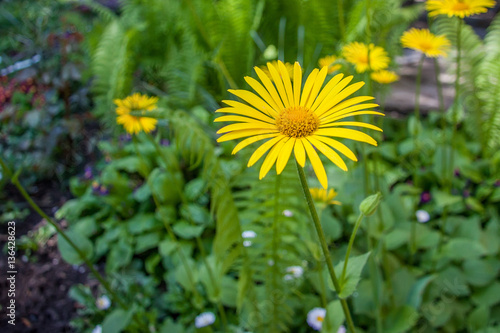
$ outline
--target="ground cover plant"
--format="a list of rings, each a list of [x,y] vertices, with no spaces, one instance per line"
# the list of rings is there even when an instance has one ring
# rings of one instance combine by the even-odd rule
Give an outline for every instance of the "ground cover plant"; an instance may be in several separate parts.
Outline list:
[[[319,1],[183,0],[126,0],[117,4],[89,1],[60,1],[61,8],[82,8],[90,23],[82,36],[93,103],[91,112],[102,128],[97,145],[101,159],[85,165],[69,182],[72,197],[51,216],[38,207],[24,187],[25,179],[8,152],[19,150],[12,144],[1,157],[2,181],[13,185],[50,226],[19,242],[28,252],[55,234],[61,257],[71,265],[88,267],[90,283],[74,284],[68,294],[79,305],[70,326],[75,332],[392,332],[500,332],[500,63],[500,20],[495,16],[482,39],[472,28],[470,19],[495,10],[495,1],[440,0],[412,3],[397,0]],[[386,106],[403,76],[402,54],[416,58],[410,114],[399,114]],[[435,84],[436,108],[423,110],[422,79],[425,65],[431,65]],[[25,110],[35,106],[34,96],[24,94],[22,106],[7,101],[12,114],[23,117]],[[18,85],[9,73],[1,81]],[[8,132],[9,143],[23,137]],[[451,100],[446,100],[445,88],[453,92]],[[444,76],[452,77],[451,84],[443,81]]]

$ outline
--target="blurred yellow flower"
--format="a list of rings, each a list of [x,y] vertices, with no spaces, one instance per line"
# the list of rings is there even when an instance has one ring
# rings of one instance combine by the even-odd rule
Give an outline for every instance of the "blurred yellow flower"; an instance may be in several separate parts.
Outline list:
[[[307,155],[322,186],[327,189],[327,176],[317,150],[323,154],[344,171],[348,170],[347,166],[338,153],[333,148],[352,160],[357,161],[356,156],[346,145],[330,137],[344,138],[376,145],[376,141],[364,132],[344,127],[361,127],[381,131],[378,127],[364,122],[339,120],[358,115],[383,115],[383,113],[369,110],[379,105],[365,102],[375,98],[368,96],[349,97],[363,86],[365,82],[359,82],[349,85],[354,76],[343,78],[343,74],[336,75],[323,87],[329,68],[315,69],[310,73],[302,88],[302,69],[297,61],[294,66],[294,79],[292,84],[288,69],[280,60],[276,66],[268,62],[268,69],[273,78],[274,84],[258,66],[254,68],[262,84],[251,77],[245,77],[246,82],[256,91],[258,95],[246,90],[228,90],[234,95],[240,98],[248,104],[230,100],[222,101],[230,107],[220,108],[217,112],[233,114],[216,118],[216,122],[228,121],[237,122],[220,129],[217,133],[223,135],[216,141],[221,142],[242,138],[247,138],[237,144],[232,154],[257,141],[266,140],[252,155],[248,163],[248,167],[254,165],[265,153],[269,151],[261,167],[259,176],[261,180],[276,162],[277,175],[283,171],[293,151],[298,164],[304,168]]]
[[[358,42],[353,42],[343,47],[343,55],[346,60],[351,63],[355,65],[356,70],[358,73],[362,73],[368,70],[378,71],[387,68],[391,59],[388,56],[386,51],[381,47],[370,44],[368,47],[366,44]]]
[[[395,72],[386,70],[382,70],[380,71],[374,72],[370,74],[371,79],[381,84],[389,84],[399,80],[399,77]]]
[[[123,99],[117,99],[113,101],[117,106],[116,110],[117,118],[117,123],[123,125],[126,131],[131,134],[137,134],[142,131],[148,133],[154,130],[157,123],[157,119],[146,117],[131,115],[129,114],[133,111],[140,111],[144,114],[157,108],[158,97],[149,97],[140,93],[136,93]]]
[[[341,68],[341,66],[342,65],[334,63],[338,60],[339,60],[336,56],[332,55],[329,55],[319,59],[318,63],[319,63],[320,68],[322,68],[326,66],[328,67],[328,74],[331,74]]]
[[[426,4],[426,8],[429,12],[429,16],[446,15],[450,17],[454,16],[462,18],[473,15],[487,12],[488,8],[492,8],[496,5],[494,0],[428,0]]]
[[[401,40],[403,47],[410,48],[423,53],[427,56],[430,57],[447,56],[447,52],[451,45],[450,41],[443,35],[435,35],[427,29],[419,29],[413,28],[403,33]]]
[[[275,61],[268,62],[267,64],[259,67],[268,77],[271,81],[275,81],[274,80],[267,66],[269,63],[276,67],[278,66],[278,61],[275,60]],[[291,64],[287,62],[284,63],[284,64],[287,70],[289,76],[293,81],[294,76],[293,74],[294,66]],[[281,78],[281,74],[280,72],[280,76]]]
[[[338,195],[333,188],[327,191],[328,190],[321,188],[311,188],[310,190],[311,196],[312,196],[314,200],[324,203],[324,204],[341,205],[340,201],[332,200]]]

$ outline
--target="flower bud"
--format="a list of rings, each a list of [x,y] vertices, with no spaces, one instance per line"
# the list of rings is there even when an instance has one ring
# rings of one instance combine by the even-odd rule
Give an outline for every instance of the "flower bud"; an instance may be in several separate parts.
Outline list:
[[[367,216],[371,216],[376,210],[379,204],[382,197],[381,193],[379,192],[366,198],[362,201],[359,207],[360,210],[363,215]]]

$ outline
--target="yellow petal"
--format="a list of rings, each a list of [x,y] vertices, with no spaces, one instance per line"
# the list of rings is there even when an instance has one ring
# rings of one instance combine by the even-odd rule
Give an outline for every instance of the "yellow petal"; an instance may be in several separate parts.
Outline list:
[[[250,136],[268,134],[274,133],[278,133],[278,130],[269,130],[255,129],[252,129],[248,130],[244,130],[236,131],[229,133],[223,135],[217,139],[217,142],[223,142],[241,138]]]
[[[277,129],[276,126],[271,124],[258,121],[254,121],[250,123],[241,123],[231,124],[223,127],[217,131],[217,134],[227,133],[228,132],[241,130],[252,129],[264,129],[273,130]]]
[[[335,113],[352,106],[356,104],[362,103],[369,100],[373,100],[374,98],[375,97],[367,96],[357,96],[359,97],[354,97],[349,99],[322,113],[322,117],[320,118],[324,118]],[[374,104],[372,103],[366,103],[369,104]]]
[[[350,159],[354,161],[358,161],[357,157],[355,155],[347,146],[340,142],[336,140],[330,138],[317,135],[314,135],[314,138],[332,147],[337,150]]]
[[[311,108],[313,112],[323,101],[330,92],[340,81],[343,78],[344,74],[337,74],[331,79],[330,80],[325,87],[321,92],[318,97],[313,104]]]
[[[361,88],[365,83],[363,82],[357,82],[347,87],[334,96],[331,97],[328,101],[324,103],[325,105],[321,107],[325,107],[327,111],[328,110],[330,109]]]
[[[356,141],[368,143],[372,145],[377,146],[377,142],[373,138],[366,134],[362,132],[355,130],[343,128],[326,128],[324,129],[319,129],[314,133],[317,135],[329,136],[338,137],[349,139]]]
[[[248,162],[247,166],[250,167],[256,163],[262,156],[265,152],[266,152],[273,146],[285,137],[284,135],[280,135],[276,137],[269,140],[256,149],[250,158],[249,162]]]
[[[319,181],[323,187],[323,188],[327,189],[328,185],[328,182],[326,173],[322,163],[318,155],[315,150],[307,140],[302,140],[302,142],[309,158],[313,167],[315,173]]]
[[[278,71],[274,65],[268,61],[267,66],[272,77],[276,87],[286,108],[290,106],[288,97],[284,88],[283,83]]]
[[[281,174],[281,173],[287,164],[293,148],[295,144],[296,138],[290,138],[284,145],[282,148],[277,160],[276,167],[277,174]]]
[[[253,67],[261,81],[281,111],[285,108],[282,101],[281,101],[280,97],[277,92],[275,87],[267,75],[259,68],[257,67]]]
[[[233,107],[230,107],[218,109],[216,112],[225,113],[232,113],[250,117],[258,119],[266,122],[273,123],[276,121],[272,118],[258,110],[240,102],[236,101],[226,100],[222,102]]]
[[[362,110],[364,111],[353,112],[345,114],[337,115],[335,115],[335,117],[329,119],[328,121],[329,123],[342,119],[349,117],[360,115],[378,115],[385,116],[384,114],[376,111],[370,111]]]
[[[283,81],[285,90],[288,97],[289,105],[294,105],[294,100],[292,86],[290,81],[290,77],[287,69],[284,64],[280,61],[278,61],[278,66],[279,72]]]
[[[261,84],[256,80],[250,77],[246,76],[245,81],[263,98],[274,110],[276,114],[280,112],[281,109],[279,107],[262,84]]]
[[[272,110],[272,107],[259,97],[253,93],[249,91],[243,90],[238,90],[228,89],[229,92],[245,101],[260,111],[270,116],[272,116],[274,112],[274,110]]]
[[[306,157],[303,143],[302,142],[303,139],[297,139],[295,143],[294,150],[294,154],[297,161],[301,167],[304,167],[305,165]]]
[[[347,171],[347,167],[345,163],[339,155],[332,149],[320,141],[311,136],[306,139],[312,144],[329,159],[336,165],[340,168],[345,171]]]
[[[300,95],[302,80],[302,70],[300,64],[297,62],[295,62],[294,67],[294,79],[293,83],[294,95],[294,106],[298,106],[300,102]]]
[[[342,114],[371,108],[379,106],[378,104],[372,103],[362,103],[364,104],[359,104],[341,109],[336,107],[330,110],[338,109],[337,110],[332,112],[328,111],[329,112],[324,113],[320,119],[320,123],[323,124],[330,122],[330,119]]]
[[[315,80],[314,85],[308,98],[305,107],[310,108],[313,104],[317,96],[323,85],[325,79],[328,73],[328,67],[326,66],[320,70]]]
[[[287,137],[275,144],[269,153],[266,157],[261,167],[259,174],[259,179],[261,179],[267,175],[267,174],[274,164],[280,153],[284,144],[289,141],[289,137]]]
[[[334,127],[341,126],[351,126],[367,128],[378,131],[382,132],[383,130],[380,128],[374,125],[362,122],[333,122],[328,124],[322,125],[320,125],[320,128]]]
[[[242,141],[236,145],[232,152],[233,155],[245,147],[253,143],[264,139],[269,138],[275,137],[279,135],[278,133],[273,133],[269,134],[266,134],[253,136]]]
[[[309,75],[304,86],[300,100],[300,106],[305,106],[305,102],[306,103],[314,84],[316,78],[319,72],[319,71],[316,67]]]
[[[319,117],[333,106],[334,105],[330,106],[330,101],[335,98],[336,95],[340,93],[340,91],[346,87],[350,82],[353,78],[353,76],[348,76],[340,81],[328,94],[325,98],[323,102],[319,105],[315,111],[316,115]]]

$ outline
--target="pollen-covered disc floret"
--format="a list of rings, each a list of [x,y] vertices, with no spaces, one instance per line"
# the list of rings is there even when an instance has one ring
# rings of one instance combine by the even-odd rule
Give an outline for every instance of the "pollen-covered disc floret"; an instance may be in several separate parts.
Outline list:
[[[314,133],[318,129],[319,125],[319,121],[316,115],[312,112],[306,108],[301,106],[294,106],[286,109],[281,112],[276,119],[276,125],[280,133],[289,137],[300,138],[306,137]]]
[[[376,145],[376,141],[366,133],[346,127],[361,127],[381,131],[377,126],[357,121],[342,121],[347,118],[360,115],[384,115],[372,109],[378,104],[364,102],[372,100],[371,96],[349,97],[363,86],[364,82],[350,83],[354,77],[338,74],[325,82],[330,67],[325,66],[320,70],[315,68],[303,82],[301,66],[296,61],[292,74],[280,60],[276,64],[268,63],[267,68],[272,81],[262,69],[254,67],[260,82],[250,77],[245,77],[246,82],[256,93],[245,90],[228,90],[246,103],[230,100],[222,101],[229,106],[215,111],[229,114],[216,118],[216,122],[225,121],[233,122],[216,132],[223,135],[216,140],[220,142],[244,138],[233,150],[233,154],[253,143],[265,140],[253,153],[248,162],[249,168],[266,155],[260,169],[259,178],[263,178],[275,164],[277,175],[282,172],[293,153],[298,164],[304,168],[307,156],[322,186],[327,189],[328,184],[326,172],[318,153],[319,152],[343,170],[347,171],[347,166],[339,153],[354,161],[358,161],[353,152],[336,138],[344,138]]]

